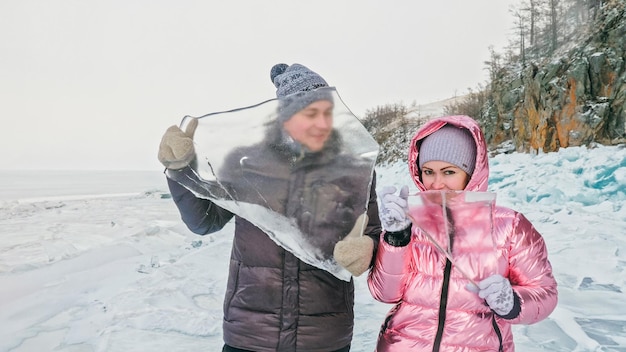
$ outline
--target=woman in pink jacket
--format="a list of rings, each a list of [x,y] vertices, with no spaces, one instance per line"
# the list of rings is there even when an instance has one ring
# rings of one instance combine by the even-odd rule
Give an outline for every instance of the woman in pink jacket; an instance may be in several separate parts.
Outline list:
[[[376,351],[515,351],[510,324],[532,324],[546,318],[557,305],[557,288],[543,238],[523,214],[501,206],[480,207],[468,205],[457,213],[445,204],[446,199],[463,199],[471,194],[488,195],[487,190],[489,169],[486,142],[478,124],[468,116],[446,116],[429,121],[415,135],[411,141],[408,164],[411,175],[420,192],[417,196],[427,200],[440,198],[429,206],[415,207],[408,205],[408,187],[404,185],[397,195],[395,187],[386,187],[378,194],[381,201],[381,216],[385,230],[382,235],[374,266],[368,277],[369,288],[374,298],[382,302],[395,304],[382,324]],[[434,191],[473,191],[463,193]]]

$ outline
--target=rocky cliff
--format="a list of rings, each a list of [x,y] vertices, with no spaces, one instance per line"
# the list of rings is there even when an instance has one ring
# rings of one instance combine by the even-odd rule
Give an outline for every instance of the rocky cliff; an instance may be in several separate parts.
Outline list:
[[[607,1],[597,17],[589,25],[589,29],[567,46],[541,62],[527,61],[523,68],[518,64],[516,69],[508,69],[497,76],[491,83],[493,101],[490,109],[481,120],[488,140],[493,146],[508,142],[514,150],[524,152],[555,151],[562,147],[588,145],[593,143],[610,144],[624,143],[626,139],[625,129],[626,117],[626,19],[625,14],[626,0]]]

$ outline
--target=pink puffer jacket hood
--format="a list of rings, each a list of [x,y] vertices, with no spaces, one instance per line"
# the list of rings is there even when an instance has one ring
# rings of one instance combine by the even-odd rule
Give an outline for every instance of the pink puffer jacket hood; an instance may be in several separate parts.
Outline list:
[[[419,146],[422,140],[442,127],[447,124],[468,129],[474,138],[477,146],[476,165],[473,174],[465,190],[470,191],[486,191],[488,186],[488,177],[489,173],[487,147],[484,137],[479,125],[472,118],[462,115],[447,116],[431,120],[421,127],[419,131],[414,136],[411,141],[408,158],[408,163],[410,174],[414,182],[421,191],[425,191],[426,189],[419,177],[420,172],[417,164],[419,152]]]
[[[368,287],[375,300],[394,305],[383,322],[377,345],[376,352],[441,351],[475,352],[480,351],[515,351],[511,324],[531,324],[545,319],[557,305],[557,288],[545,243],[541,235],[524,215],[509,208],[497,206],[492,201],[487,208],[473,207],[466,208],[470,213],[459,213],[450,206],[442,206],[440,202],[435,207],[413,206],[408,210],[413,222],[410,242],[406,245],[393,246],[385,241],[385,234],[381,236],[374,266],[368,275]],[[420,191],[426,191],[424,184],[420,181],[417,163],[421,141],[446,124],[467,128],[473,136],[477,147],[476,165],[465,191],[487,192],[489,170],[486,143],[478,124],[468,116],[449,116],[432,120],[424,125],[411,140],[408,164],[412,178]],[[477,282],[497,273],[509,280],[518,301],[510,316],[503,317],[494,313],[478,295],[465,288],[470,282]],[[450,212],[454,231],[449,232],[444,224],[446,210]],[[419,197],[428,197],[438,191],[420,192]],[[450,261],[442,248],[449,248]]]

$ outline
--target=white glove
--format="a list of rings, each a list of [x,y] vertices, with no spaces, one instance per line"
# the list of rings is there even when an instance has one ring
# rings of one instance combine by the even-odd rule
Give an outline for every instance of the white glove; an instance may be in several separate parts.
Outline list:
[[[342,240],[336,243],[333,254],[336,261],[354,276],[357,277],[364,273],[369,267],[373,256],[374,248],[374,242],[372,238],[368,236],[364,236],[362,231],[363,224],[367,224],[368,220],[367,214],[364,213],[358,217],[353,228],[347,236]]]
[[[480,298],[484,299],[490,308],[496,313],[501,316],[505,316],[510,313],[514,305],[513,291],[509,280],[498,274],[495,274],[483,280],[478,283],[478,290],[471,284],[472,288],[468,287],[469,290],[478,294]]]
[[[384,229],[389,232],[396,232],[406,229],[411,223],[410,219],[407,217],[408,209],[408,186],[404,185],[396,196],[396,187],[392,186],[387,186],[382,188],[381,192],[378,194],[381,201],[380,216]]]

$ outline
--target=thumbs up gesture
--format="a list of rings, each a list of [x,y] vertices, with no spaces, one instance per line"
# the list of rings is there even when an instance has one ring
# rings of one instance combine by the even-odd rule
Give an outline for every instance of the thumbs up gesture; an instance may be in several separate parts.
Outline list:
[[[346,237],[335,245],[333,254],[336,261],[354,276],[359,276],[365,272],[369,267],[372,259],[374,248],[374,242],[372,238],[363,235],[364,227],[368,220],[367,214],[364,213],[358,217],[353,228]]]

